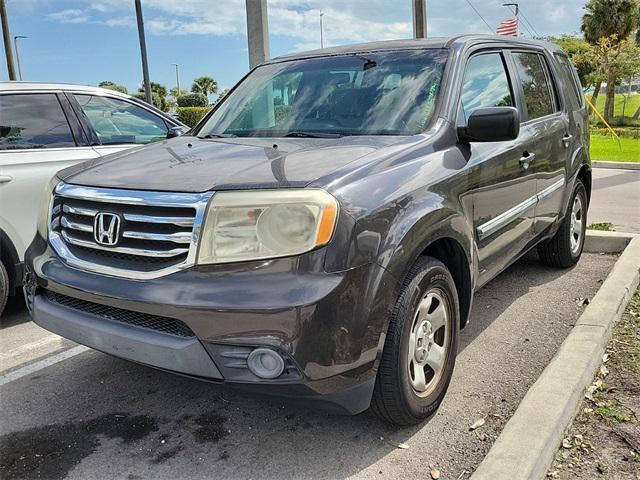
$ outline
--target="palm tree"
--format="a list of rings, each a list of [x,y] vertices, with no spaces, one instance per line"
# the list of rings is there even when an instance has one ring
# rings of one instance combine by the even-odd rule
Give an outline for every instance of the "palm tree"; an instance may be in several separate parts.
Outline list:
[[[195,79],[192,86],[191,91],[194,93],[199,93],[203,94],[208,97],[209,95],[217,92],[217,82],[211,77],[207,76],[203,76]]]
[[[624,40],[636,29],[638,22],[638,0],[589,0],[584,8],[586,12],[583,16],[581,28],[585,38],[591,45],[595,45],[600,38],[617,35],[617,41]],[[614,74],[610,72],[607,79],[607,95],[605,106],[604,116],[607,121],[613,115],[614,93],[616,78]],[[601,82],[597,81],[591,102],[594,106],[601,87]]]

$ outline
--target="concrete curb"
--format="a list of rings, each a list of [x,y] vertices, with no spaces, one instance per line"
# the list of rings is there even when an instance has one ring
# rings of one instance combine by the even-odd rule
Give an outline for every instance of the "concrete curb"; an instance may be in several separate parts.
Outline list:
[[[622,252],[636,235],[629,233],[592,230],[587,230],[584,245],[584,251],[588,253],[617,253]]]
[[[611,335],[612,328],[622,314],[640,281],[640,236],[636,236],[630,242],[614,266],[608,277],[583,313],[555,356],[526,395],[485,458],[472,476],[472,480],[490,480],[539,479],[544,478],[565,433],[576,413],[585,392],[601,363],[603,353]]]
[[[632,170],[640,170],[640,163],[634,162],[624,162],[602,161],[592,161],[591,164],[593,168],[623,169]]]

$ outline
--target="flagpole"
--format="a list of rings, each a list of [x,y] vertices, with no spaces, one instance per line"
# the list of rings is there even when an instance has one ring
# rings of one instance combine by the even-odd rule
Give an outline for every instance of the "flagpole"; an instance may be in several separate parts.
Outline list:
[[[516,28],[516,37],[519,36],[519,16],[518,18],[519,10],[519,4],[517,3],[503,3],[503,6],[514,6],[515,8]]]

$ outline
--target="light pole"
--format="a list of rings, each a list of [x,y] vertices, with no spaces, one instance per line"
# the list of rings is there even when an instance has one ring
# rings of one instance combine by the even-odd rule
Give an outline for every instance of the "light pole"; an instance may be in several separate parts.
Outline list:
[[[147,58],[146,45],[143,21],[142,9],[140,0],[135,0],[135,6],[138,30],[142,61],[143,74],[143,78],[146,102],[151,105],[153,105],[149,75]]]
[[[173,66],[175,66],[176,76],[176,81],[177,89],[176,98],[180,96],[180,91],[179,72],[179,64],[175,64],[174,62]]]
[[[18,39],[25,39],[29,37],[22,35],[18,35],[13,37],[16,56],[16,61],[18,70],[18,74],[19,80],[23,81],[22,64],[21,66],[20,54],[18,46]]]
[[[321,48],[323,48],[323,13],[321,9],[319,12],[320,31],[320,38]]]
[[[251,70],[258,65],[265,62],[269,57],[269,40],[268,25],[267,0],[246,0],[247,31],[249,58],[249,66]]]
[[[427,38],[427,9],[426,0],[412,0],[413,32],[415,38]]]
[[[0,0],[0,20],[2,27],[3,39],[6,57],[7,68],[9,80],[16,80],[16,78],[13,60],[13,51],[11,47],[11,41],[8,17],[7,13],[6,8],[5,0]]]

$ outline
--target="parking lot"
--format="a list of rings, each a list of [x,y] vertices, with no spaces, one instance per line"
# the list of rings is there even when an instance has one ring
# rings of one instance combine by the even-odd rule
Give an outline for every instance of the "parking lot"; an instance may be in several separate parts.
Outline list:
[[[187,379],[88,351],[42,369],[50,355],[75,346],[47,333],[29,322],[18,304],[2,319],[2,369],[4,374],[32,365],[33,372],[0,386],[2,417],[0,428],[0,476],[7,479],[28,478],[63,478],[86,479],[117,478],[387,478],[429,478],[431,468],[439,470],[443,479],[465,478],[477,466],[526,392],[548,363],[583,309],[584,299],[592,298],[617,257],[586,253],[576,267],[567,271],[544,268],[531,253],[477,293],[471,323],[462,333],[458,361],[448,395],[434,418],[417,428],[393,429],[367,413],[354,417],[334,416],[269,399],[248,397],[223,387]],[[472,431],[468,428],[478,419],[485,418],[485,425]]]

